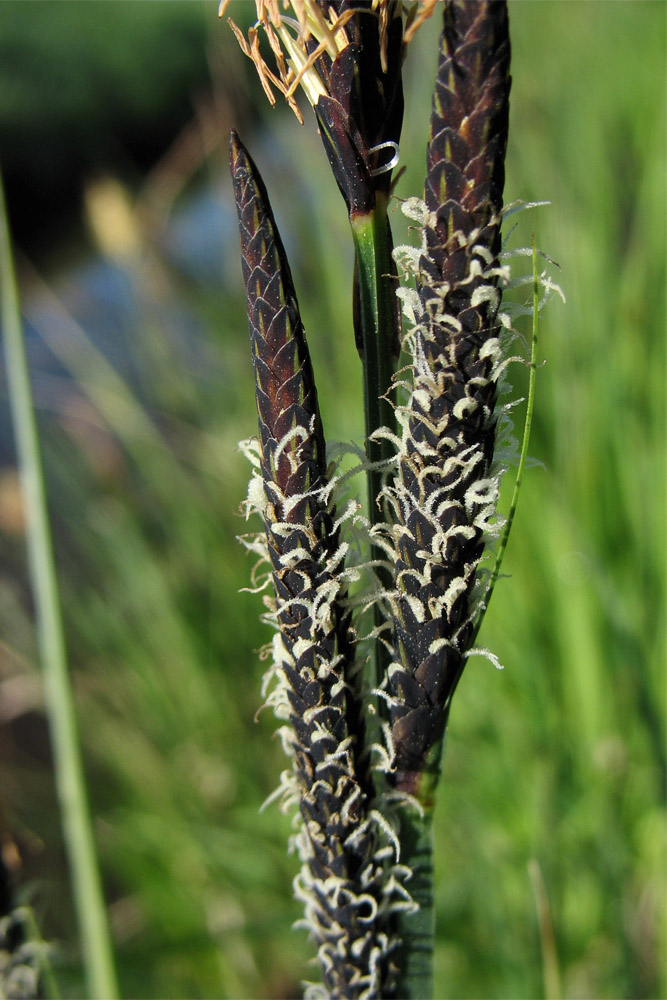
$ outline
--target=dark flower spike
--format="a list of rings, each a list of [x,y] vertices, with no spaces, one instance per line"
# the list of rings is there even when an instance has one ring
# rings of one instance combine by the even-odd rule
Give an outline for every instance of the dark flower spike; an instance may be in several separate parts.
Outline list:
[[[45,995],[44,988],[46,977],[43,972],[51,947],[40,941],[30,940],[30,926],[34,919],[27,907],[20,907],[10,910],[3,907],[0,911],[0,997],[6,998],[19,997],[29,1000],[36,1000]]]
[[[395,430],[395,417],[391,400],[392,378],[400,347],[400,308],[396,296],[397,282],[392,239],[387,210],[393,165],[397,159],[403,111],[401,67],[403,57],[402,4],[397,0],[378,0],[362,3],[345,0],[256,0],[258,22],[248,33],[248,41],[232,23],[242,49],[254,61],[268,97],[273,101],[272,86],[281,91],[300,118],[293,96],[298,85],[302,87],[314,109],[325,150],[348,211],[355,249],[353,312],[356,345],[362,361],[367,460],[370,467],[368,478],[368,510],[372,525],[382,521],[383,515],[378,505],[385,471],[394,456],[388,439],[373,436],[380,426]],[[380,684],[387,665],[384,646],[372,651],[373,686]],[[267,36],[275,61],[275,73],[260,55],[258,36],[260,25]],[[391,581],[379,570],[378,591],[390,589]],[[383,555],[374,545],[372,557],[379,566]],[[376,625],[380,626],[380,608],[375,611]]]
[[[510,77],[510,47],[507,10],[505,0],[477,0],[473,2],[447,0],[444,10],[444,26],[441,42],[440,62],[434,96],[427,155],[426,208],[437,217],[426,233],[430,260],[424,266],[440,282],[461,283],[470,271],[470,257],[474,248],[483,247],[496,259],[500,251],[500,218],[504,180],[504,164],[508,129]],[[467,241],[468,253],[462,253],[461,233]],[[450,299],[450,307],[456,309],[458,302]]]
[[[496,317],[500,301],[498,258],[510,82],[508,22],[505,2],[446,1],[427,156],[428,170],[424,205],[415,213],[423,222],[423,245],[417,257],[418,300],[413,304],[416,322],[412,337],[413,379],[411,398],[400,416],[403,432],[397,479],[389,493],[396,515],[396,561],[395,662],[390,671],[391,715],[397,786],[430,804],[439,771],[442,740],[450,703],[472,641],[476,575],[486,535],[492,534],[499,480],[492,465],[496,433],[496,398],[503,365]]]
[[[325,444],[310,360],[289,268],[261,177],[235,132],[231,133],[230,158],[240,228],[243,269],[255,376],[259,431],[258,475],[251,484],[248,507],[261,513],[265,526],[264,553],[270,561],[275,597],[271,619],[278,629],[272,645],[273,663],[268,680],[274,684],[267,701],[287,724],[280,732],[286,749],[293,759],[293,771],[283,775],[281,792],[285,805],[299,805],[301,825],[295,840],[303,865],[295,890],[305,904],[306,924],[318,943],[325,997],[379,997],[386,984],[391,941],[386,929],[397,904],[405,905],[405,895],[399,892],[393,852],[374,810],[370,785],[360,773],[360,726],[349,697],[352,650],[349,616],[344,605],[346,578],[343,565],[347,547],[340,543],[325,458]],[[392,874],[396,890],[386,892],[387,878]]]
[[[236,133],[231,132],[230,159],[240,228],[243,274],[246,290],[262,457],[262,465],[268,502],[275,505],[284,497],[302,495],[320,485],[326,471],[325,445],[312,369],[288,262],[274,222],[263,181]],[[287,514],[287,521],[297,524],[304,520],[307,505],[303,502],[295,505]],[[294,433],[302,427],[302,434]]]

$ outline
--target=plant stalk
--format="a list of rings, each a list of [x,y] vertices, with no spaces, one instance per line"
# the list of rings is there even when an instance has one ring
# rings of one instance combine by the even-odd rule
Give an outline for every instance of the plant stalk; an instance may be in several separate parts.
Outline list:
[[[71,684],[69,675],[38,435],[20,314],[18,294],[3,187],[0,179],[0,264],[1,316],[4,335],[9,401],[15,431],[17,452],[26,511],[28,560],[35,604],[38,648],[43,674],[45,702],[49,720],[57,789],[83,953],[88,996],[102,1000],[115,1000],[118,994],[110,937],[92,829]]]
[[[526,411],[522,441],[516,476],[508,513],[498,547],[488,586],[481,607],[481,613],[476,622],[471,643],[475,640],[485,615],[499,575],[514,519],[528,453],[535,399],[540,299],[540,290],[535,233],[532,237],[532,269],[533,283],[531,355],[529,365],[529,379]]]
[[[350,216],[356,259],[356,276],[358,292],[358,309],[355,316],[357,340],[361,347],[363,371],[363,394],[365,421],[366,453],[370,466],[367,474],[368,492],[368,514],[371,528],[384,520],[379,498],[383,484],[383,464],[394,456],[394,450],[389,440],[371,440],[372,434],[382,426],[395,432],[396,422],[390,394],[396,350],[397,330],[397,303],[393,278],[392,244],[387,215],[388,196],[377,192],[375,208],[370,212]],[[390,657],[383,643],[377,642],[375,654],[375,684],[380,685]],[[383,590],[391,587],[391,575],[379,565],[375,570]],[[385,554],[374,545],[370,554],[373,562],[385,560]],[[375,605],[375,625],[380,625],[383,620],[380,609]]]

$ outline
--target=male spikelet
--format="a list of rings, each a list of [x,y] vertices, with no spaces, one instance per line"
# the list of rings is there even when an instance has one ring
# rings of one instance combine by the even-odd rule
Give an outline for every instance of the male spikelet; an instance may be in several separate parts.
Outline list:
[[[506,3],[446,0],[428,147],[425,201],[417,211],[423,224],[421,253],[417,254],[418,297],[412,307],[416,325],[409,340],[413,356],[411,397],[399,416],[403,429],[396,480],[389,493],[395,512],[396,565],[395,660],[390,671],[390,700],[396,783],[400,789],[425,797],[438,773],[441,744],[451,698],[462,671],[473,634],[475,577],[497,498],[498,482],[491,467],[496,433],[495,405],[502,363],[496,318],[500,300],[498,260],[508,114],[510,52]]]
[[[256,0],[257,23],[249,29],[247,39],[230,18],[230,23],[244,53],[253,60],[269,100],[275,104],[274,88],[283,93],[300,121],[304,121],[293,95],[300,84],[313,107],[333,173],[351,215],[368,213],[374,208],[377,195],[389,196],[392,170],[385,165],[391,158],[391,148],[397,151],[403,117],[402,62],[402,3],[398,0],[374,0],[362,4],[347,0]],[[274,70],[264,59],[259,44],[260,29],[266,35],[275,63]],[[221,0],[220,17],[225,13],[230,0]]]
[[[391,257],[392,237],[387,211],[393,167],[397,161],[404,106],[401,70],[404,51],[402,40],[403,4],[398,0],[374,0],[360,4],[350,0],[255,0],[257,20],[245,36],[230,17],[230,24],[244,53],[253,61],[270,102],[275,104],[274,90],[282,92],[300,121],[304,120],[294,98],[300,86],[314,109],[322,141],[334,176],[345,201],[353,231],[362,241],[366,230],[372,231],[380,254],[377,290],[383,311],[377,346],[366,344],[361,316],[363,293],[356,268],[353,288],[355,339],[360,354],[375,347],[382,357],[377,370],[388,373],[375,398],[389,389],[389,376],[400,349],[400,309],[394,293],[397,285],[395,265]],[[266,61],[258,40],[265,35],[272,57]],[[393,422],[389,403],[380,402],[384,422]],[[226,11],[230,0],[221,0],[220,15]]]
[[[239,221],[259,424],[258,474],[251,485],[251,506],[262,514],[275,594],[272,678],[276,685],[269,699],[279,717],[288,720],[280,735],[293,760],[293,772],[282,777],[286,803],[298,803],[302,822],[295,842],[304,865],[295,887],[306,909],[306,923],[318,942],[326,997],[379,997],[386,983],[390,941],[383,930],[396,906],[406,902],[396,885],[397,868],[392,862],[393,853],[372,806],[372,792],[359,763],[358,722],[347,687],[353,657],[349,617],[343,602],[345,588],[343,569],[346,546],[340,542],[325,460],[325,444],[311,365],[290,272],[261,177],[236,133],[231,133],[230,156]]]

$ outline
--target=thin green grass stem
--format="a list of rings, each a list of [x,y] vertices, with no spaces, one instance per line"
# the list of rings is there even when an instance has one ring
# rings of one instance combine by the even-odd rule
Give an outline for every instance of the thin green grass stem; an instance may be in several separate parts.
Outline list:
[[[45,701],[50,727],[57,790],[82,946],[88,996],[102,1000],[114,1000],[118,995],[111,944],[90,816],[71,685],[67,665],[65,644],[39,444],[19,307],[19,302],[3,188],[0,180],[0,262],[1,314],[5,348],[9,401],[16,438],[17,453],[26,510],[28,559],[35,604],[37,640],[43,675]]]
[[[528,871],[534,893],[541,941],[544,991],[545,1000],[557,1000],[564,995],[562,990],[560,968],[553,923],[548,897],[539,863],[536,858],[531,858],[528,863]]]
[[[363,390],[365,421],[366,453],[371,466],[367,474],[369,519],[372,527],[384,519],[378,501],[383,483],[382,463],[392,458],[394,451],[388,440],[373,441],[370,436],[381,426],[394,431],[396,426],[394,411],[389,396],[394,366],[396,327],[396,298],[392,280],[391,242],[389,238],[386,197],[378,195],[375,208],[371,213],[350,216],[356,259],[359,300],[356,320],[359,327],[357,332],[363,346]],[[382,643],[377,643],[375,657],[375,683],[379,685],[388,664],[388,654]],[[377,574],[383,589],[391,585],[387,575],[378,569]],[[380,548],[373,548],[371,556],[374,560],[384,560],[384,554]],[[380,610],[376,607],[376,626],[383,621]]]
[[[535,399],[539,313],[539,279],[536,242],[534,233],[532,240],[533,302],[531,354],[529,368],[529,379],[526,412],[520,456],[508,514],[499,543],[493,568],[481,608],[481,612],[474,629],[473,640],[478,633],[499,576],[515,514],[525,466],[527,458]]]

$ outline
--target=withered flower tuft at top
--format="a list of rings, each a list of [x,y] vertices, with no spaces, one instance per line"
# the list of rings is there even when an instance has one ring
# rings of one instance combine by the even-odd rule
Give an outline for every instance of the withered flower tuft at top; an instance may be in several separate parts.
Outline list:
[[[256,0],[258,23],[249,29],[247,41],[237,26],[230,21],[242,49],[254,62],[268,98],[275,103],[274,88],[282,92],[299,119],[301,114],[294,99],[295,90],[301,86],[314,109],[327,155],[350,215],[368,213],[374,208],[376,192],[389,193],[391,171],[397,159],[403,112],[403,96],[401,76],[402,52],[402,4],[397,0],[376,0],[362,5],[348,0],[295,0],[281,3],[277,0]],[[275,61],[275,70],[270,68],[259,51],[259,26],[266,33]],[[228,0],[223,0],[219,13],[226,11]]]

